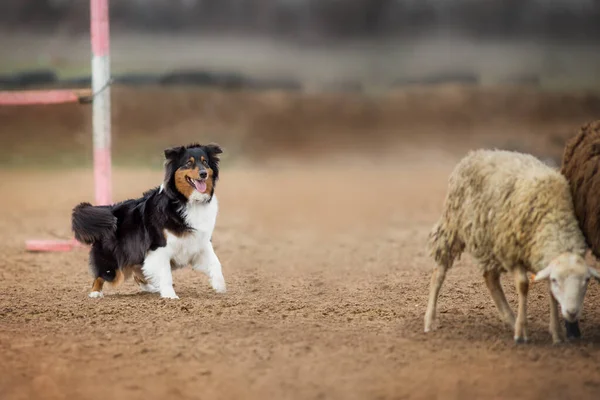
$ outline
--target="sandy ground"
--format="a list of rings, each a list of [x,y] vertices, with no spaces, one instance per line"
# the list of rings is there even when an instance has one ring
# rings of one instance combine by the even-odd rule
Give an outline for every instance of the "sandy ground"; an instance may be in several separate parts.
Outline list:
[[[90,198],[90,171],[76,171],[58,175],[51,173],[1,173],[0,180],[5,198],[1,213],[0,310],[0,395],[1,399],[210,398],[382,398],[593,399],[600,393],[600,313],[595,305],[600,301],[599,285],[591,284],[583,327],[585,339],[581,343],[552,347],[547,328],[548,314],[544,284],[532,287],[530,317],[532,345],[515,347],[511,332],[503,326],[482,281],[468,257],[452,271],[441,297],[440,330],[426,336],[421,329],[431,264],[423,249],[426,236],[439,211],[453,160],[377,166],[367,161],[272,168],[240,167],[224,170],[218,191],[222,209],[213,241],[223,264],[229,290],[224,296],[212,293],[204,276],[186,269],[173,276],[180,301],[169,301],[139,292],[131,281],[109,292],[103,300],[86,298],[92,280],[87,274],[87,251],[58,254],[27,254],[22,249],[26,238],[68,237],[69,206]],[[134,195],[160,181],[160,172],[117,170],[115,179],[118,199]],[[514,306],[515,295],[509,280],[504,279],[510,302]]]
[[[91,285],[85,250],[62,253],[25,253],[24,240],[32,238],[69,238],[69,210],[80,201],[94,201],[91,170],[40,168],[36,157],[43,157],[44,143],[56,144],[48,116],[39,110],[28,119],[24,112],[3,110],[0,116],[16,137],[19,131],[34,147],[8,147],[25,158],[24,169],[0,168],[0,399],[162,399],[166,398],[241,399],[287,398],[308,399],[598,399],[600,389],[600,285],[592,282],[586,299],[582,341],[553,347],[547,328],[549,318],[545,285],[534,284],[530,297],[530,345],[515,346],[511,331],[501,323],[485,286],[469,256],[462,259],[450,273],[440,299],[440,330],[424,335],[423,320],[432,262],[425,253],[426,234],[440,213],[448,174],[467,148],[488,143],[505,120],[475,141],[470,136],[430,138],[411,125],[395,124],[412,133],[381,158],[376,151],[361,152],[361,143],[379,143],[380,136],[365,136],[369,125],[347,116],[360,139],[355,149],[333,152],[317,159],[305,156],[324,145],[315,132],[299,144],[305,157],[287,157],[296,145],[267,148],[268,136],[260,138],[261,156],[245,160],[224,158],[221,180],[217,188],[221,209],[213,241],[228,284],[228,294],[213,294],[205,277],[186,268],[173,276],[180,301],[158,299],[157,295],[141,294],[131,281],[107,292],[103,300],[86,297]],[[133,197],[161,182],[160,169],[121,167],[114,170],[115,200]],[[524,114],[513,118],[507,136],[514,138],[526,131],[543,132],[547,125],[524,122]],[[572,107],[577,111],[550,122],[577,130],[581,107]],[[304,125],[322,133],[332,128],[313,118]],[[511,305],[515,308],[515,296],[511,279],[502,279]],[[394,122],[383,111],[376,113],[381,130]],[[528,141],[524,134],[521,141],[541,150],[548,137]],[[476,132],[475,125],[460,120],[452,129]],[[125,131],[126,114],[116,112],[116,130]],[[265,134],[266,121],[278,121],[277,114],[253,127]],[[312,113],[300,102],[297,121]],[[74,128],[87,124],[86,116],[70,120]],[[152,119],[137,120],[151,135]],[[407,101],[397,108],[401,118],[413,102]],[[203,121],[179,116],[187,127]],[[39,138],[30,128],[37,117]],[[153,132],[159,138],[168,122]],[[273,139],[283,131],[272,129]]]

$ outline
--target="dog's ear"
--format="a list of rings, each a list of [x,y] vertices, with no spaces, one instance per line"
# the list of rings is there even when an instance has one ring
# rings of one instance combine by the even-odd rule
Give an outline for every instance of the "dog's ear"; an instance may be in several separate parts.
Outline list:
[[[177,147],[168,148],[164,150],[164,154],[166,159],[169,160],[173,160],[180,156],[185,149],[181,146],[177,146]]]
[[[210,155],[208,156],[216,156],[223,153],[223,150],[220,145],[219,145],[215,143],[211,143],[204,146],[205,151]]]
[[[220,161],[220,160],[218,155],[223,153],[223,149],[218,144],[214,143],[210,143],[208,144],[203,146],[204,151],[206,152],[212,165],[213,169],[217,167]]]

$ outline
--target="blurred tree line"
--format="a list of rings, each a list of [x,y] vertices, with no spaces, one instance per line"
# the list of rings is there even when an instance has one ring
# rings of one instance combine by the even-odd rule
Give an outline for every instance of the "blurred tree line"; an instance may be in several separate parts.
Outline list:
[[[111,26],[113,30],[167,32],[218,32],[266,35],[293,38],[331,39],[416,36],[438,31],[452,31],[470,36],[505,37],[537,37],[573,39],[595,41],[600,40],[600,0],[110,0]],[[89,0],[0,0],[0,23],[4,30],[18,30],[49,32],[60,30],[72,33],[85,32],[89,29]]]

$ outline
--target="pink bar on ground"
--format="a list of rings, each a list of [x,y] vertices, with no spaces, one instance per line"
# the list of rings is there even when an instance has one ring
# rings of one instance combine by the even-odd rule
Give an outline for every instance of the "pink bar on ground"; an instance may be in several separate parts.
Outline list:
[[[26,251],[52,252],[65,252],[70,251],[76,248],[85,247],[80,243],[74,239],[68,241],[64,240],[30,240],[26,241]]]
[[[0,106],[21,105],[48,104],[53,104],[75,102],[79,102],[79,97],[73,90],[32,90],[28,91],[4,91],[0,92]]]
[[[109,148],[94,149],[94,171],[95,191],[96,205],[107,205],[111,204],[112,195],[111,172],[111,153]]]
[[[90,0],[91,12],[90,11],[91,21],[91,42],[93,55],[100,56],[108,55],[109,49],[109,9],[108,0]]]

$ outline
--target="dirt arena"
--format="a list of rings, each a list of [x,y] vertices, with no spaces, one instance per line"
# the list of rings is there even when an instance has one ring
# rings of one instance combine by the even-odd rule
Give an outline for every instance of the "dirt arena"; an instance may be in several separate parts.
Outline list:
[[[582,341],[553,347],[547,327],[549,317],[545,284],[534,284],[530,296],[530,345],[514,345],[511,331],[502,324],[481,277],[467,256],[452,269],[440,298],[439,330],[424,335],[423,321],[432,262],[425,252],[426,237],[441,209],[448,174],[467,149],[484,146],[520,149],[556,161],[565,138],[600,113],[599,99],[585,95],[541,95],[529,92],[482,93],[471,90],[448,89],[435,94],[425,91],[397,93],[383,100],[361,100],[346,96],[323,98],[279,94],[161,93],[170,109],[157,104],[159,93],[115,91],[115,201],[135,196],[161,182],[161,148],[195,139],[220,141],[226,147],[217,194],[221,205],[213,242],[223,266],[229,292],[220,296],[211,291],[205,276],[187,269],[174,273],[175,289],[181,300],[166,300],[150,294],[141,294],[131,280],[99,300],[86,297],[91,285],[85,249],[66,253],[26,253],[23,241],[32,238],[70,238],[70,210],[79,201],[93,201],[93,185],[89,162],[89,108],[0,109],[0,126],[6,163],[0,171],[0,399],[162,399],[166,398],[243,399],[287,398],[308,399],[597,399],[600,394],[600,285],[591,283],[586,299]],[[516,306],[511,279],[502,278],[510,304]]]

